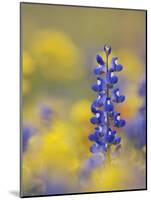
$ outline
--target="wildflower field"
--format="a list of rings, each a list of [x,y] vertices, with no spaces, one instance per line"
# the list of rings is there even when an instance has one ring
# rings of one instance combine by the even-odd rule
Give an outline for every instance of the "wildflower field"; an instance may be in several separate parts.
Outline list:
[[[146,12],[141,10],[128,10],[97,8],[61,6],[21,3],[21,29],[22,47],[21,51],[22,83],[22,102],[21,145],[21,192],[22,196],[30,196],[112,191],[123,190],[146,189],[146,20]]]

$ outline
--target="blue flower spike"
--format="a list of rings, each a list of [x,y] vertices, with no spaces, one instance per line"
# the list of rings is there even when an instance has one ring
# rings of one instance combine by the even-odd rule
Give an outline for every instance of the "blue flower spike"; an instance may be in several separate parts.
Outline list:
[[[125,101],[125,96],[120,94],[120,92],[119,88],[115,87],[115,86],[118,81],[118,77],[115,73],[120,71],[124,68],[121,64],[118,64],[118,58],[113,56],[110,67],[108,63],[108,58],[111,53],[111,47],[106,45],[104,47],[104,51],[106,55],[106,59],[105,63],[104,61],[100,55],[96,55],[96,60],[99,66],[98,67],[94,69],[94,74],[97,75],[97,81],[96,83],[92,85],[92,90],[96,92],[97,93],[97,97],[96,98],[93,102],[91,106],[91,110],[94,115],[91,119],[90,118],[91,123],[95,125],[94,132],[92,133],[88,136],[89,140],[93,142],[93,144],[90,148],[91,153],[98,153],[100,152],[106,155],[106,160],[111,160],[111,155],[110,150],[111,152],[112,145],[120,145],[121,139],[118,135],[117,131],[114,130],[115,126],[117,128],[125,127],[126,121],[120,117],[120,113],[116,112],[114,104],[119,103],[121,103]]]
[[[147,112],[146,103],[146,81],[144,77],[142,81],[141,79],[140,85],[139,83],[138,93],[139,94],[143,101],[142,105],[141,105],[135,115],[132,119],[128,121],[126,128],[126,135],[130,140],[135,147],[142,150],[146,145],[147,140],[146,139],[146,131],[145,131],[147,127],[146,126],[146,110]]]

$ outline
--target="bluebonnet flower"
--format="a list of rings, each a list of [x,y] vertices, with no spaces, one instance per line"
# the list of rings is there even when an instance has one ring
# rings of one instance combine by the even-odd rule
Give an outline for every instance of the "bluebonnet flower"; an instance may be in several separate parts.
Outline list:
[[[101,124],[100,125],[104,123],[104,119],[105,120],[103,111],[99,110],[97,110],[97,113],[96,111],[95,116],[90,119],[91,123],[95,124],[99,124],[97,125]]]
[[[90,134],[89,136],[89,140],[93,141],[99,144],[100,142],[101,144],[101,139],[104,135],[103,131],[103,127],[99,126],[100,127],[95,127],[94,133]]]
[[[146,96],[146,83],[145,79],[143,79],[140,84],[139,88],[138,93],[144,100],[143,104],[138,110],[138,111],[133,119],[129,120],[127,124],[126,130],[126,134],[127,136],[132,142],[135,146],[137,148],[143,148],[146,144],[146,104],[145,100]]]
[[[100,55],[96,55],[96,60],[98,64],[99,65],[95,68],[94,68],[93,72],[94,70],[94,74],[99,75],[106,72],[106,69],[105,64],[101,56]]]
[[[114,127],[120,128],[124,126],[126,124],[125,120],[120,118],[120,113],[117,113],[114,109],[114,103],[120,103],[124,102],[125,98],[125,96],[120,94],[119,92],[119,88],[115,88],[115,85],[118,81],[118,76],[114,73],[121,71],[123,68],[123,66],[117,62],[117,57],[112,58],[112,60],[110,66],[108,64],[108,56],[110,55],[111,51],[111,47],[106,45],[105,44],[104,49],[106,56],[106,62],[104,62],[104,61],[100,55],[96,55],[96,60],[99,65],[99,67],[94,69],[94,73],[97,77],[97,83],[93,84],[92,86],[92,90],[96,92],[97,92],[97,97],[93,102],[91,106],[91,110],[94,115],[90,120],[92,124],[96,125],[95,129],[94,127],[94,132],[89,135],[89,140],[93,142],[92,147],[91,145],[90,150],[92,153],[107,152],[109,151],[111,146],[114,145],[120,145],[121,138],[117,135],[117,133],[114,129]]]
[[[92,90],[94,90],[96,92],[102,92],[105,88],[105,82],[102,78],[98,77],[97,79],[97,83],[93,84],[92,86]]]
[[[121,103],[125,100],[125,96],[124,95],[120,95],[119,89],[118,88],[114,88],[116,89],[113,89],[113,102],[120,103]]]
[[[106,98],[105,91],[101,92],[103,93],[99,93],[97,99],[95,100],[94,101],[92,105],[92,106],[99,107],[103,106],[105,102]]]
[[[105,65],[105,63],[100,55],[98,55],[97,53],[96,58],[97,63],[101,65],[101,66]]]
[[[117,83],[118,81],[118,77],[114,75],[114,71],[115,70],[111,69],[107,72],[107,83],[112,85]]]
[[[118,63],[118,58],[117,57],[113,57],[111,63],[111,67],[114,71],[118,71],[117,72],[122,70],[123,68],[123,66],[122,65]]]
[[[114,107],[112,102],[110,101],[112,100],[108,97],[107,97],[105,102],[104,105],[104,110],[107,112],[109,112],[113,111]]]
[[[119,144],[121,140],[121,138],[117,136],[115,129],[113,132],[109,127],[105,135],[105,142],[109,144]]]
[[[114,122],[115,126],[119,128],[120,127],[126,126],[125,125],[126,121],[122,119],[121,120],[120,113],[116,113],[115,115],[114,113]]]

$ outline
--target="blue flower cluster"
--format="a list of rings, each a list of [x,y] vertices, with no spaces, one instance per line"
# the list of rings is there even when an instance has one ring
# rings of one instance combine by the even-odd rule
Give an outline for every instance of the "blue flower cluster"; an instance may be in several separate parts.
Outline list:
[[[43,121],[42,126],[38,128],[39,127],[36,127],[32,124],[31,123],[29,124],[30,123],[23,124],[22,131],[22,151],[25,152],[26,152],[26,151],[28,147],[29,139],[30,141],[31,137],[35,135],[36,133],[41,132],[40,128],[49,128],[49,127],[51,124],[52,119],[53,115],[53,111],[52,110],[48,105],[44,104],[42,104],[39,111],[39,116],[42,121]]]
[[[94,68],[93,72],[96,77],[97,77],[97,81],[92,86],[92,90],[97,93],[97,97],[93,102],[91,106],[91,110],[94,115],[90,120],[92,124],[96,126],[93,133],[89,135],[89,140],[94,142],[92,146],[90,147],[90,151],[93,153],[102,152],[100,151],[107,152],[110,146],[119,144],[121,140],[121,139],[117,134],[115,129],[114,131],[114,127],[119,128],[123,127],[126,123],[124,119],[122,119],[120,113],[116,112],[114,106],[115,103],[121,103],[125,101],[125,96],[121,94],[120,89],[115,86],[115,85],[118,81],[118,77],[115,72],[119,72],[123,69],[122,65],[118,63],[118,59],[117,57],[113,57],[109,67],[108,60],[108,58],[111,52],[111,47],[106,45],[104,46],[104,50],[106,57],[106,62],[104,61],[100,55],[96,55],[96,60],[98,64],[98,66]]]
[[[102,152],[102,155],[101,153],[99,154],[92,154],[90,158],[85,161],[83,166],[82,166],[79,174],[80,180],[81,182],[85,183],[91,175],[91,174],[94,169],[102,167],[105,160],[105,157]]]
[[[146,83],[145,79],[143,79],[140,84],[138,93],[144,100],[143,104],[139,109],[134,118],[129,121],[128,121],[126,130],[126,134],[127,136],[135,146],[135,147],[139,149],[143,148],[146,144],[146,111]]]

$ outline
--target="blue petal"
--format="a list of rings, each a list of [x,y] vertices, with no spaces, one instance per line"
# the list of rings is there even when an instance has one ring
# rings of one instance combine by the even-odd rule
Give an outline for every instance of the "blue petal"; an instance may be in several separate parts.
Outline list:
[[[126,121],[122,119],[120,120],[115,120],[114,122],[116,127],[120,128],[121,127],[125,126],[126,122]]]
[[[89,140],[94,141],[96,141],[96,136],[93,134],[91,134],[88,136]]]
[[[102,81],[101,85],[97,85],[96,83],[92,85],[92,90],[96,92],[100,92],[104,90],[105,88],[105,83],[106,82]]]
[[[99,127],[95,127],[95,132],[94,132],[96,136],[102,137],[104,134],[103,132],[104,130],[102,126],[102,130],[101,132]]]
[[[126,121],[122,119],[121,121],[120,119],[120,127],[121,127],[125,126],[126,122]]]
[[[96,109],[95,104],[94,102],[91,106],[91,110],[93,113],[97,113],[98,110]]]
[[[114,129],[112,132],[112,135],[116,135],[116,131]]]
[[[106,68],[105,65],[100,66],[102,65],[99,66],[95,68],[94,68],[93,72],[95,75],[99,75],[105,73],[106,72]]]
[[[107,74],[107,78],[106,76],[107,80],[107,82],[110,84],[116,84],[118,81],[118,77],[114,75],[114,76],[111,77],[111,73],[113,73],[113,69],[110,69]]]
[[[99,107],[103,106],[103,104],[102,100],[97,100],[97,105],[96,103],[97,107]]]
[[[122,95],[119,97],[119,101],[120,103],[125,101],[125,97],[126,96]]]
[[[109,105],[105,104],[105,110],[106,112],[110,112],[113,111],[113,107],[114,109],[113,105]]]
[[[110,112],[114,110],[114,107],[110,100],[110,98],[106,98],[106,103],[105,101],[104,109],[106,112]],[[110,104],[107,103],[107,101],[110,101]]]
[[[94,133],[97,138],[101,138],[103,135],[104,134],[98,131],[94,131],[96,132]]]
[[[119,64],[117,65],[116,66],[116,71],[121,71],[123,68],[124,67],[120,64]]]
[[[123,95],[117,95],[117,93],[119,90],[120,89],[116,88],[114,89],[113,90],[113,102],[119,103],[123,103],[121,102],[125,101],[125,96]]]
[[[101,71],[100,67],[96,67],[96,69],[95,67],[93,71],[95,75],[99,75]]]
[[[108,128],[104,138],[105,142],[108,143],[112,144],[114,142],[115,134],[116,136],[116,131],[113,131],[109,128]]]
[[[101,98],[99,99],[94,100],[93,104],[95,107],[99,107],[103,106],[103,100],[105,100]]]
[[[97,54],[96,56],[96,60],[98,64],[103,65],[105,64],[101,56]]]
[[[105,138],[105,142],[110,143],[112,143],[114,140],[114,135],[106,135]]]
[[[120,64],[118,64],[115,62],[119,59],[117,57],[113,57],[111,63],[111,67],[114,71],[118,71],[118,72],[122,70],[123,68],[124,67]]]
[[[120,103],[124,102],[125,100],[125,96],[123,95],[119,96],[116,96],[113,100],[113,102]]]
[[[90,120],[92,124],[97,124],[98,123],[98,119],[96,117],[92,117]]]
[[[116,84],[118,82],[118,78],[119,77],[115,76],[111,78],[110,77],[109,82],[112,84]]]
[[[94,90],[96,92],[100,91],[99,90],[99,88],[97,84],[93,84],[92,86],[92,90]]]
[[[103,125],[104,125],[105,120],[103,111],[99,110],[98,112],[100,115],[98,119],[98,124]]]

